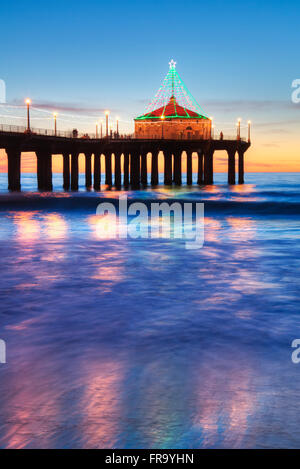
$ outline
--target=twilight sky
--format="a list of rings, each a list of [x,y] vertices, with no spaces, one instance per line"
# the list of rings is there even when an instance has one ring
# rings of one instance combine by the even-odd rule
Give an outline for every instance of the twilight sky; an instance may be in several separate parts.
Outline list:
[[[112,2],[87,0],[83,2],[65,0],[46,2],[18,1],[1,3],[1,53],[0,78],[6,81],[8,106],[0,106],[0,123],[24,124],[25,110],[19,107],[29,95],[36,110],[32,110],[33,126],[52,129],[51,111],[59,111],[58,124],[61,129],[77,128],[93,132],[95,121],[103,117],[103,109],[110,109],[112,123],[119,114],[121,131],[128,132],[133,130],[132,118],[144,112],[145,107],[155,94],[168,70],[168,63],[172,57],[177,63],[177,69],[189,89],[209,117],[213,115],[217,131],[223,130],[224,134],[234,134],[236,118],[241,117],[245,125],[248,119],[253,120],[253,146],[246,157],[248,171],[300,171],[300,145],[299,130],[300,104],[291,103],[292,81],[300,76],[299,48],[300,38],[300,1],[220,1],[200,2],[196,0],[124,1],[116,0]],[[2,151],[0,168],[5,170],[5,159]],[[31,160],[27,154],[27,164],[22,169],[30,170]]]

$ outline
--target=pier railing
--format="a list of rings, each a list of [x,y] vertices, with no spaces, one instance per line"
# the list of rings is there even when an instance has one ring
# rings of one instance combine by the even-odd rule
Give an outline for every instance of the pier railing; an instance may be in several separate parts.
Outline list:
[[[108,138],[111,139],[115,139],[126,138],[124,139],[134,138],[134,134],[118,135],[114,134],[107,136],[109,137],[96,135],[95,133],[80,132],[76,129],[67,131],[56,131],[48,129],[35,128],[31,128],[29,133],[27,127],[23,126],[19,126],[6,124],[0,124],[0,132],[31,134],[36,135],[69,138],[96,139],[104,139]]]
[[[7,133],[13,133],[28,134],[44,136],[65,138],[72,139],[80,139],[117,140],[125,140],[136,139],[134,134],[122,134],[122,135],[114,133],[108,136],[109,137],[96,135],[95,133],[79,132],[75,129],[71,131],[56,131],[48,129],[35,128],[31,128],[29,133],[25,126],[20,126],[4,124],[0,124],[0,132]],[[222,140],[237,140],[237,136],[227,135],[223,135]],[[221,140],[219,136],[213,136],[211,140]],[[190,140],[203,140],[199,138],[191,137]],[[241,141],[246,141],[246,138],[240,138]]]

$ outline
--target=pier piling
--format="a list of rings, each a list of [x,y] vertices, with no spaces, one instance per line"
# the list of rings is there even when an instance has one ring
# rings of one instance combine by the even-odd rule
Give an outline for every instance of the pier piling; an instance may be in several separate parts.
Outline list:
[[[203,176],[203,151],[199,151],[197,152],[198,156],[198,174],[197,183],[198,185],[202,185],[204,183]]]
[[[101,155],[98,153],[94,153],[94,190],[98,191],[99,189],[100,191],[101,177]]]
[[[174,184],[180,186],[182,183],[182,155],[181,151],[175,151],[174,154]]]
[[[105,153],[105,184],[109,186],[112,186],[112,164],[111,153],[107,153],[106,155]]]
[[[210,185],[213,184],[213,153],[215,153],[211,150],[209,150],[204,153],[204,184]]]
[[[73,191],[77,191],[78,189],[78,159],[79,155],[77,152],[73,152],[71,156],[71,190]]]
[[[120,186],[121,188],[121,154],[116,152],[115,155],[115,172],[114,185],[119,188]]]
[[[239,184],[243,184],[244,182],[244,151],[240,149],[238,151],[238,182]]]
[[[140,154],[136,152],[132,152],[131,154],[130,161],[130,184],[135,188],[139,186],[140,182]]]
[[[19,147],[7,147],[6,150],[8,161],[8,189],[11,191],[20,191],[21,187],[20,177],[21,171],[21,153]]]
[[[231,149],[227,151],[228,153],[228,182],[230,185],[234,185],[235,183],[235,155],[236,151],[235,149]]]
[[[70,186],[70,157],[69,153],[64,153],[63,156],[63,187],[65,191],[69,190]]]
[[[92,181],[91,164],[91,160],[92,154],[90,153],[86,153],[85,156],[85,184],[86,188],[90,189],[92,185]]]
[[[147,153],[142,153],[141,158],[141,181],[142,185],[146,186],[147,184]]]
[[[172,155],[171,151],[167,149],[167,150],[164,151],[164,184],[167,185],[172,185]]]

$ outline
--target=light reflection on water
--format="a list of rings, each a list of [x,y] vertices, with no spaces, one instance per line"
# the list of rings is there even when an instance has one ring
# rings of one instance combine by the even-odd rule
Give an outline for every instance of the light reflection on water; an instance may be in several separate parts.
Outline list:
[[[29,447],[174,447],[297,447],[300,443],[299,419],[297,410],[300,381],[299,368],[291,363],[290,341],[299,335],[299,287],[300,245],[295,233],[299,230],[299,217],[264,217],[207,213],[205,221],[205,243],[203,249],[188,251],[180,240],[156,239],[112,239],[108,236],[102,237],[98,217],[82,209],[73,211],[25,210],[3,212],[1,219],[1,259],[2,265],[0,335],[7,343],[7,365],[0,367],[0,447],[18,448]]]

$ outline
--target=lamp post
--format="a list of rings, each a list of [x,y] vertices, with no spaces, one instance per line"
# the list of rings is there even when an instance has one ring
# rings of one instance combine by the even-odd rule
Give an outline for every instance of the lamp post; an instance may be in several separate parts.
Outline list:
[[[54,135],[57,136],[57,113],[55,112],[53,113],[54,121]]]
[[[105,111],[106,121],[106,137],[108,137],[108,121],[109,111],[107,110]]]
[[[241,122],[241,118],[238,118],[237,125],[237,139],[240,140],[240,134]]]
[[[102,121],[100,121],[100,136],[101,140],[103,136],[102,124]]]
[[[117,139],[119,136],[119,117],[116,117],[116,128],[117,126],[116,130],[117,134]]]
[[[162,133],[161,138],[164,139],[163,124],[165,117],[164,115],[161,116],[162,128]]]
[[[210,140],[212,139],[212,135],[213,131],[212,133],[213,125],[213,117],[210,117],[209,120],[211,121],[210,130],[210,138],[209,136]]]
[[[27,106],[27,132],[30,132],[30,109],[31,99],[27,98],[25,101],[25,102]]]
[[[250,134],[251,128],[251,122],[249,119],[248,124],[248,141],[250,144],[251,138]]]
[[[98,139],[98,123],[96,123],[96,139]]]

